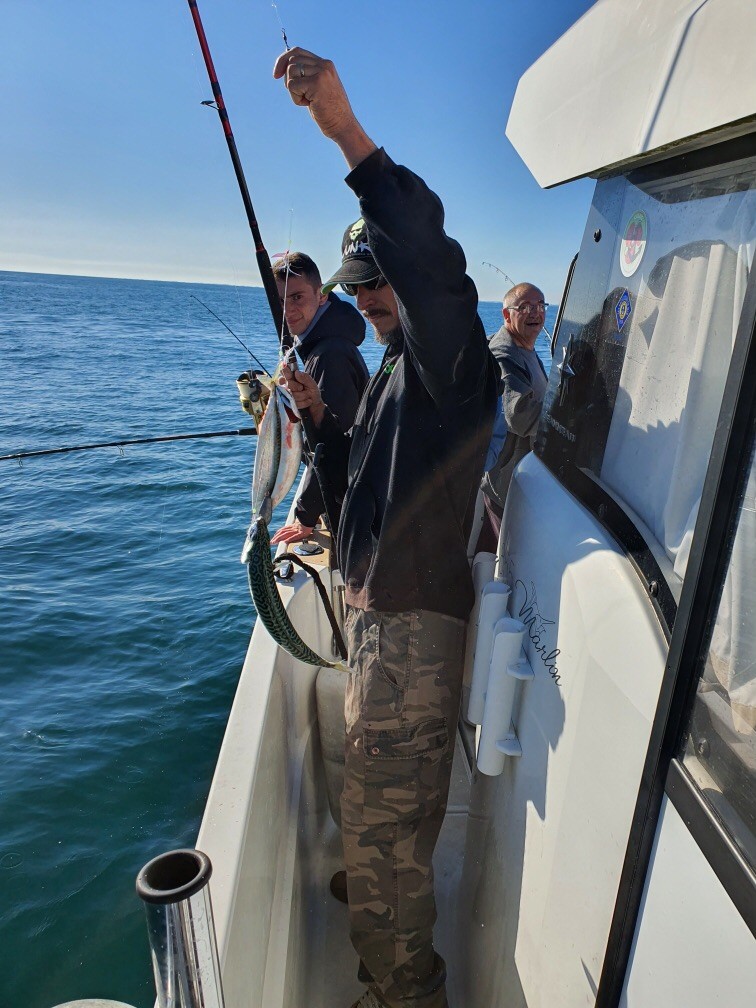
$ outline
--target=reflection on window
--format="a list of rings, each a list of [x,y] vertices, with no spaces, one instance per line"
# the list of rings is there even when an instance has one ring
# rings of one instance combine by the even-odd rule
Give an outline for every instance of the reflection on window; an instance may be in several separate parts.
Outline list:
[[[748,480],[740,506],[730,559],[713,628],[708,655],[699,684],[683,760],[705,796],[751,863],[756,868],[756,454],[752,454]]]
[[[546,400],[537,450],[557,474],[565,461],[589,474],[645,526],[644,533],[665,563],[664,575],[680,586],[685,573],[728,369],[756,247],[756,158],[650,179],[642,172],[598,182],[591,225],[603,236],[597,244],[589,226],[581,248],[581,264],[570,292]]]
[[[600,478],[642,517],[670,559],[679,578],[684,576],[709,456],[748,275],[749,246],[741,242],[734,248],[726,241],[713,239],[685,242],[658,259],[647,279],[641,279],[634,308],[627,326],[626,351]],[[747,216],[753,234],[754,193],[749,193],[752,203]]]

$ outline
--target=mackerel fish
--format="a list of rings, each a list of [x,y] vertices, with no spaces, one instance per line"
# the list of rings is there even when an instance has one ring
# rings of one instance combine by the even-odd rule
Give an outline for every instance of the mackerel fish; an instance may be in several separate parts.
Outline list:
[[[295,658],[307,664],[328,667],[344,671],[350,671],[345,663],[322,658],[307,645],[296,632],[283,605],[275,583],[270,540],[267,524],[261,515],[252,521],[248,535],[249,553],[247,562],[250,591],[261,621],[276,643]]]
[[[268,523],[276,506],[288,493],[296,478],[302,457],[303,444],[301,419],[293,400],[286,389],[274,382],[269,401],[259,429],[252,482],[252,517],[259,515]]]
[[[241,562],[247,564],[250,593],[261,621],[277,644],[298,660],[316,666],[348,670],[346,665],[322,658],[307,645],[296,632],[281,601],[274,575],[268,526],[274,509],[288,493],[296,478],[302,457],[303,440],[301,419],[293,400],[287,390],[274,381],[271,387],[271,395],[259,429],[252,484],[252,519],[241,555]]]

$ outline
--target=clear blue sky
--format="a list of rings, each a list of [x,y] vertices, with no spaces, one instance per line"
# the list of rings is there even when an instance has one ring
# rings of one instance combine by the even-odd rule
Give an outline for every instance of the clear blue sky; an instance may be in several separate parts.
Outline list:
[[[186,0],[1,0],[0,131],[0,269],[259,285],[250,237],[217,115],[199,104],[210,92]],[[427,180],[446,205],[447,232],[461,241],[482,299],[500,298],[503,280],[481,262],[492,261],[517,280],[528,278],[541,285],[550,301],[559,299],[569,259],[579,246],[594,183],[585,180],[551,191],[541,191],[503,133],[519,75],[591,6],[591,0],[485,0],[473,4],[436,0],[279,0],[278,8],[290,41],[334,60],[359,118],[373,139]],[[283,45],[271,0],[200,0],[200,9],[266,246],[271,254],[291,246],[309,251],[326,274],[336,268],[342,229],[357,216],[355,198],[343,183],[346,167],[336,147],[321,137],[306,111],[295,107],[270,71]]]

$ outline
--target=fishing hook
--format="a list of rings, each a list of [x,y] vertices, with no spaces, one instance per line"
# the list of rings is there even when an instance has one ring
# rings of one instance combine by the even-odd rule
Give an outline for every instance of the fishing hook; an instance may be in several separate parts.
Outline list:
[[[290,47],[288,41],[287,35],[281,20],[277,5],[274,0],[271,5],[275,11],[279,26],[283,39],[285,46],[286,51],[290,51]]]

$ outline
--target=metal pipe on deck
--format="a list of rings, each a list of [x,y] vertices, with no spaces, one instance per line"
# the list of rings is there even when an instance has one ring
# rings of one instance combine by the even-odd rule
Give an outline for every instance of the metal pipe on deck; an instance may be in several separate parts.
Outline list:
[[[211,862],[203,852],[191,849],[180,849],[165,853],[148,862],[139,873],[136,882],[137,893],[145,903],[149,939],[159,1008],[224,1008],[221,977],[208,883],[212,872]]]

